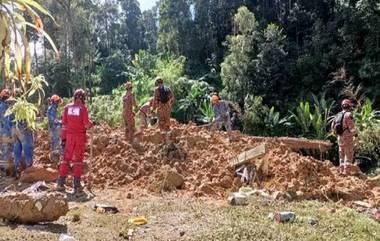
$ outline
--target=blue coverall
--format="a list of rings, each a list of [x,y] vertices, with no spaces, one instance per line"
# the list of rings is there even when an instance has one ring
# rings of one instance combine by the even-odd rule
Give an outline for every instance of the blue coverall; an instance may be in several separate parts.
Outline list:
[[[62,154],[61,141],[60,137],[61,125],[57,117],[57,113],[58,105],[56,104],[51,104],[48,108],[47,113],[49,129],[49,131],[51,138],[51,150],[54,151],[59,151],[60,154]]]
[[[2,160],[5,162],[6,166],[8,162],[6,162],[10,159],[14,149],[14,144],[12,140],[12,125],[13,125],[11,116],[6,116],[1,119],[2,125],[2,130],[1,134],[2,140]],[[8,168],[7,165],[6,168]]]
[[[31,167],[33,164],[33,131],[28,128],[27,127],[25,122],[21,120],[18,124],[14,123],[13,124],[13,128],[15,133],[14,138],[15,138],[14,145],[14,156],[15,166],[17,170],[19,170],[22,156],[22,151],[24,151],[25,159],[27,167]],[[19,128],[16,128],[16,124],[17,126]]]
[[[4,133],[4,124],[5,116],[4,116],[6,111],[8,107],[7,103],[4,100],[0,99],[0,139],[2,140]],[[5,167],[6,161],[3,157],[0,162],[0,166],[1,166]],[[1,140],[1,150],[4,155],[4,150],[5,146]]]

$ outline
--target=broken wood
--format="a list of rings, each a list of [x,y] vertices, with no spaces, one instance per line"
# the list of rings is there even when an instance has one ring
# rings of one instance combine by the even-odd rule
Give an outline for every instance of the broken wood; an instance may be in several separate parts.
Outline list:
[[[311,149],[320,150],[321,152],[325,152],[330,149],[331,149],[333,145],[332,143],[328,141],[316,140],[310,140],[305,138],[301,138],[279,137],[275,138],[265,137],[252,137],[249,139],[252,139],[259,142],[272,142],[270,141],[281,143],[292,149],[296,151],[302,149]]]
[[[244,152],[240,154],[236,157],[231,159],[230,162],[231,166],[237,166],[242,165],[252,160],[253,159],[263,156],[266,152],[266,148],[265,144],[262,144],[250,150]]]

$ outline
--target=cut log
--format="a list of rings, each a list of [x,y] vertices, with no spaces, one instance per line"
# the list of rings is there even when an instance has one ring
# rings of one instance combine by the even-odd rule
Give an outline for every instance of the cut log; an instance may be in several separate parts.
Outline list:
[[[315,149],[324,152],[332,148],[332,143],[328,141],[316,140],[311,140],[304,138],[300,138],[280,137],[275,138],[265,137],[252,137],[253,140],[260,142],[274,142],[281,143],[294,150],[307,149]]]
[[[236,157],[231,159],[230,162],[231,166],[237,166],[242,165],[256,158],[263,156],[266,152],[266,148],[265,144],[262,144],[252,149],[247,151],[240,154]]]
[[[68,203],[64,195],[60,193],[54,192],[51,193],[45,192],[23,193],[17,192],[8,192],[0,195],[0,218],[6,219],[6,220],[24,224],[33,224],[41,222],[50,222],[58,220],[60,216],[65,216],[68,211]]]

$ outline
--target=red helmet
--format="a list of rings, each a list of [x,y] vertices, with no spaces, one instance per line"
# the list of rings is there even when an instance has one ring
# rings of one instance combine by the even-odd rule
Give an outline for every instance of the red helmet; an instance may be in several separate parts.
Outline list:
[[[76,90],[75,90],[74,94],[74,98],[77,99],[83,99],[81,100],[85,99],[86,95],[86,92],[82,89],[78,89]]]
[[[60,103],[61,101],[61,97],[57,95],[54,95],[50,97],[49,101],[52,103]]]
[[[344,99],[341,104],[342,107],[345,108],[352,107],[353,105],[353,104],[352,100],[348,99]]]
[[[0,98],[6,99],[10,97],[10,91],[7,89],[3,89],[0,93]]]

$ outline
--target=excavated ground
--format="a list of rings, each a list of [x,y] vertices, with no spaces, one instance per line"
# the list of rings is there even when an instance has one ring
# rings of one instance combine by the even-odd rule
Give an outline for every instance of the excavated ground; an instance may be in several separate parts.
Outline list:
[[[277,140],[268,138],[263,140],[234,132],[233,142],[229,143],[226,134],[222,132],[211,132],[193,125],[183,125],[173,122],[172,136],[174,140],[173,144],[169,146],[162,144],[161,135],[157,129],[148,129],[139,145],[130,146],[124,139],[124,133],[122,129],[115,130],[105,126],[94,128],[93,157],[87,156],[89,171],[85,178],[86,185],[98,188],[128,186],[141,188],[157,192],[168,190],[167,186],[163,184],[169,173],[175,173],[184,179],[183,185],[179,182],[180,189],[195,196],[205,196],[226,197],[229,193],[238,189],[242,184],[238,178],[234,177],[234,169],[229,165],[229,160],[239,154],[265,142],[267,147],[267,154],[251,162],[256,168],[255,180],[252,184],[253,188],[266,190],[270,194],[277,193],[276,197],[282,197],[294,200],[312,199],[323,200],[343,200],[349,202],[359,200],[363,200],[378,208],[380,204],[380,189],[375,182],[369,180],[366,175],[358,172],[353,176],[340,176],[336,167],[329,161],[321,161],[311,157],[304,156],[292,150]],[[40,133],[37,139],[36,156],[36,164],[51,167],[56,167],[49,159],[49,146],[47,133]]]

